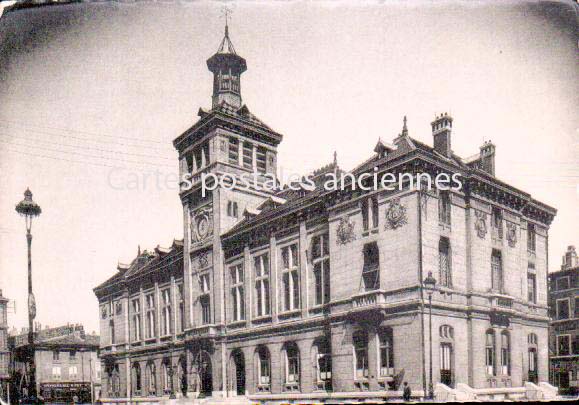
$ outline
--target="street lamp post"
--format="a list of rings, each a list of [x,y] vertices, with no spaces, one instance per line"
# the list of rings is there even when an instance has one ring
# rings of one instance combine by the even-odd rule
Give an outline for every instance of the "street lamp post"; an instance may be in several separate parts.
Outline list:
[[[25,218],[27,243],[28,249],[28,316],[29,326],[28,335],[29,357],[29,362],[28,397],[32,396],[36,397],[35,369],[34,348],[34,338],[33,321],[36,316],[36,305],[32,287],[31,250],[32,236],[31,232],[32,219],[41,214],[41,207],[32,200],[32,193],[28,188],[24,193],[24,199],[16,205],[16,211]]]
[[[423,282],[423,287],[426,292],[428,296],[429,304],[429,368],[429,398],[432,399],[434,398],[434,393],[432,372],[433,368],[432,359],[432,296],[435,290],[436,286],[436,279],[432,276],[432,272],[429,272],[427,277]]]

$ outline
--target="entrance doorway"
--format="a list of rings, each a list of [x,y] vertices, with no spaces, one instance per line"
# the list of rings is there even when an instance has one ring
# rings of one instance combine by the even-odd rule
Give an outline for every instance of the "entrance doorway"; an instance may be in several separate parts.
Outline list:
[[[239,350],[235,350],[232,354],[233,361],[235,369],[235,387],[237,395],[245,395],[246,386],[245,379],[245,361],[243,353]]]
[[[199,392],[202,397],[208,396],[212,395],[213,388],[212,383],[212,372],[211,359],[209,354],[205,351],[200,351],[197,357],[196,366],[199,377]]]

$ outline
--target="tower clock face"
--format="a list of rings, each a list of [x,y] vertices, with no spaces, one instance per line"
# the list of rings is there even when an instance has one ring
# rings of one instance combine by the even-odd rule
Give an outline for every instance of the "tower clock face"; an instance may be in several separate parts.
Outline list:
[[[192,234],[192,239],[195,241],[200,242],[204,240],[212,234],[213,228],[213,220],[212,211],[210,207],[205,207],[196,211],[192,216],[191,228]]]
[[[208,236],[209,230],[209,222],[207,217],[206,216],[202,216],[198,218],[197,219],[197,230],[198,234],[200,237],[202,239]]]

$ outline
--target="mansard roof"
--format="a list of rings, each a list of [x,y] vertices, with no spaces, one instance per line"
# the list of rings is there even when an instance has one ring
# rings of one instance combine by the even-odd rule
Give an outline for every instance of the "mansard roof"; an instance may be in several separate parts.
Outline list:
[[[118,272],[93,290],[97,296],[101,293],[124,285],[124,283],[140,276],[165,269],[169,265],[175,263],[179,264],[182,263],[183,240],[174,240],[172,245],[168,248],[156,247],[153,252],[147,251],[139,252],[136,257],[132,260],[130,264],[124,264],[120,263],[117,267]]]
[[[174,147],[181,150],[199,139],[209,130],[217,126],[221,126],[240,131],[245,133],[249,132],[268,143],[277,145],[282,141],[283,136],[271,128],[251,112],[245,104],[237,108],[223,101],[217,106],[211,110],[199,109],[198,114],[200,118],[194,125],[178,137],[173,141]]]
[[[462,174],[464,178],[472,183],[472,192],[492,188],[507,199],[517,199],[519,207],[525,215],[535,215],[546,224],[550,224],[557,210],[531,198],[530,194],[517,189],[484,171],[477,165],[468,164],[474,160],[464,159],[453,153],[448,157],[441,154],[432,147],[403,133],[394,140],[393,147],[389,147],[383,157],[379,152],[352,170],[352,174],[357,175],[372,170],[376,167],[387,170],[394,167],[400,159],[421,157],[430,160],[437,165],[442,165]],[[328,191],[323,188],[323,176],[328,170],[341,170],[336,166],[328,165],[316,174],[322,181],[315,182],[315,190],[293,190],[286,188],[275,195],[288,201],[284,204],[273,204],[265,202],[266,209],[262,209],[254,215],[248,216],[223,235],[224,240],[234,238],[240,234],[250,230],[254,227],[299,211],[307,207],[323,202],[322,196],[330,194],[332,190]]]

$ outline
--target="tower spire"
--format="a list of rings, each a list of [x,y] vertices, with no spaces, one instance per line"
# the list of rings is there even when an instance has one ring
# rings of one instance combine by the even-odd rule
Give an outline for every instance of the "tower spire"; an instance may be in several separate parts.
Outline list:
[[[407,116],[405,115],[403,118],[403,127],[401,135],[404,136],[408,136],[407,120]]]
[[[224,7],[222,14],[225,18],[225,25],[224,36],[216,53],[207,60],[208,69],[214,74],[214,78],[212,102],[212,108],[216,108],[223,103],[235,108],[240,108],[242,104],[240,89],[240,76],[247,68],[245,59],[237,55],[229,36],[228,22],[232,11]]]

